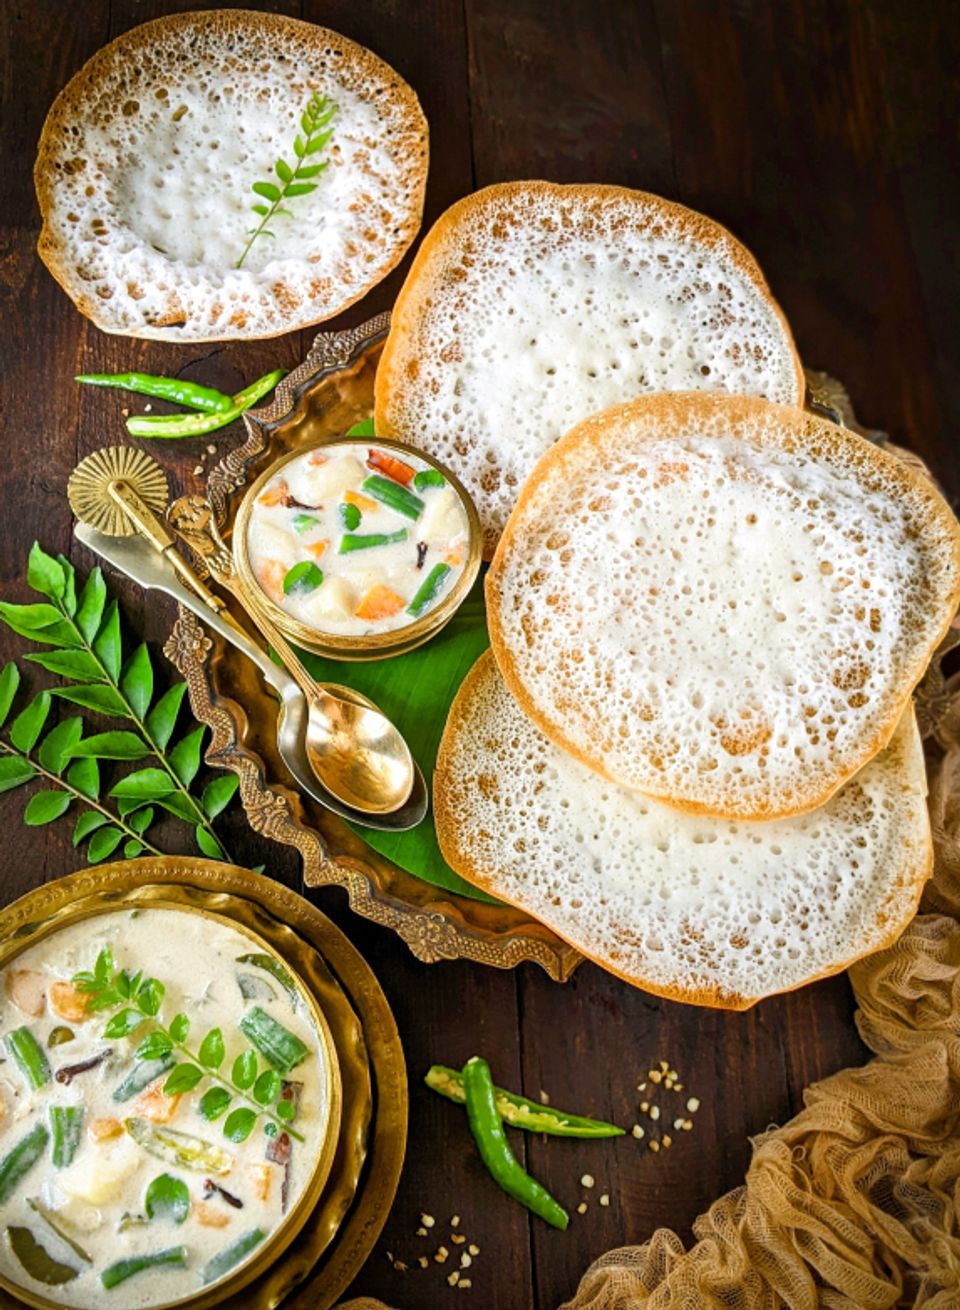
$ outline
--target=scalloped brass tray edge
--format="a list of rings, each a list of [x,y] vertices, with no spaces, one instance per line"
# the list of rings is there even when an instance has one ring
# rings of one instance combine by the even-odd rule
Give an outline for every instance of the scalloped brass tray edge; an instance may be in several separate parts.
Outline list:
[[[287,1305],[293,1310],[328,1310],[356,1275],[378,1238],[394,1198],[405,1154],[408,1095],[405,1065],[398,1031],[385,997],[368,965],[335,925],[296,893],[266,877],[241,868],[199,858],[165,856],[107,864],[67,876],[34,889],[0,911],[0,933],[5,941],[30,931],[53,915],[98,900],[107,908],[140,891],[162,887],[166,893],[216,900],[215,911],[261,931],[267,926],[298,937],[308,959],[304,980],[322,1006],[333,1031],[343,1079],[344,1111],[333,1170],[316,1209],[286,1251],[254,1281],[230,1297],[230,1305],[242,1310],[273,1310],[305,1281],[308,1285]],[[0,1308],[18,1310],[25,1303],[0,1288]]]
[[[396,932],[421,962],[461,958],[509,970],[527,960],[538,963],[554,981],[566,981],[583,957],[534,919],[511,907],[490,905],[448,892],[414,877],[368,848],[360,838],[282,780],[286,775],[261,739],[255,746],[249,739],[250,715],[237,699],[223,693],[217,676],[223,660],[235,661],[218,639],[210,637],[193,615],[181,609],[164,651],[187,680],[193,715],[213,730],[206,760],[215,766],[229,768],[241,778],[240,795],[251,826],[271,839],[297,848],[303,861],[303,876],[307,886],[336,885],[346,890],[353,911]],[[239,493],[278,432],[303,420],[313,398],[349,385],[359,374],[370,380],[389,325],[389,314],[382,314],[349,331],[319,334],[304,362],[280,382],[271,405],[244,415],[248,439],[211,470],[206,491],[221,524],[229,526]],[[261,684],[245,684],[244,706],[255,696],[267,696]]]

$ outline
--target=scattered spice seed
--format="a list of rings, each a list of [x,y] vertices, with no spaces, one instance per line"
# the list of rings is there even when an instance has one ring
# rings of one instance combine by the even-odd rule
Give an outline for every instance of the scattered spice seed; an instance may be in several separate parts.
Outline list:
[[[580,1178],[581,1185],[585,1188],[589,1189],[593,1188],[595,1184],[595,1180],[593,1176],[589,1174],[585,1174]]]
[[[668,1072],[669,1068],[668,1062],[664,1060],[660,1060],[659,1064],[660,1070],[664,1073]]]
[[[649,1116],[654,1122],[660,1119],[660,1108],[655,1104],[650,1107]]]
[[[405,1272],[408,1270],[408,1265],[401,1260],[398,1259],[393,1262],[393,1267],[396,1271]]]
[[[660,1144],[658,1140],[652,1138],[648,1143],[649,1149],[654,1152],[659,1152],[660,1148]]]
[[[606,1193],[602,1193],[599,1199],[599,1204],[603,1207],[609,1207],[610,1203],[610,1196]]]
[[[673,1126],[674,1130],[682,1130],[685,1120],[681,1118],[678,1118],[673,1121]]]
[[[431,1228],[435,1225],[435,1220],[433,1216],[423,1213],[420,1217],[421,1224],[426,1228]]]
[[[658,1084],[662,1082],[662,1075],[659,1071],[651,1070],[648,1075],[649,1078],[653,1083]]]
[[[581,1202],[577,1207],[577,1213],[582,1215],[586,1213],[588,1208],[586,1202]]]
[[[679,1076],[676,1070],[672,1069],[668,1072],[668,1076],[671,1080],[675,1081]]]
[[[539,1094],[539,1098],[541,1103],[545,1105],[550,1105],[550,1097],[548,1093],[542,1089],[540,1089]]]
[[[692,1121],[688,1119],[684,1121],[682,1126],[684,1131],[688,1131],[692,1130],[693,1125]]]
[[[217,447],[213,444],[209,444],[206,448],[206,453],[210,455],[214,455],[217,451]]]
[[[450,1239],[455,1244],[460,1245],[466,1243],[466,1238],[464,1234],[452,1233]]]
[[[686,1103],[686,1108],[690,1113],[694,1113],[699,1109],[700,1103],[699,1099],[695,1097],[690,1097]]]
[[[440,1246],[434,1256],[434,1260],[438,1263],[444,1263],[447,1259],[449,1255],[449,1252],[446,1247]]]
[[[676,1082],[673,1087],[673,1089],[676,1093],[682,1091],[683,1087],[682,1083]]]
[[[480,1248],[475,1244],[470,1244],[468,1247],[468,1251],[471,1256],[476,1257],[480,1252]]]
[[[421,1226],[416,1229],[416,1235],[419,1237],[424,1237],[428,1235],[428,1231],[426,1227]]]
[[[640,1108],[641,1112],[645,1113],[649,1111],[650,1107],[650,1103],[647,1101],[642,1101],[640,1104]]]
[[[201,476],[204,471],[204,466],[201,464],[197,464],[194,468],[193,472],[194,476]]]
[[[461,1269],[470,1267],[472,1264],[472,1258],[467,1252],[461,1253],[460,1264]]]
[[[429,1267],[429,1258],[425,1256],[421,1256],[417,1258],[420,1269],[425,1269]]]
[[[448,1285],[452,1287],[458,1283],[460,1275],[458,1271],[453,1271],[447,1278]]]
[[[662,1145],[664,1149],[669,1149],[672,1144],[672,1139],[669,1135],[665,1134],[662,1139]]]
[[[152,411],[153,407],[151,403],[144,404],[144,413],[148,413]]]
[[[644,1129],[639,1123],[635,1123],[631,1130],[632,1136],[636,1139],[642,1139],[644,1136]]]
[[[646,1082],[641,1082],[643,1083],[638,1084],[636,1089],[640,1094],[646,1090]]]
[[[458,1286],[462,1289],[469,1289],[472,1285],[471,1279],[468,1278],[460,1280]]]
[[[450,1224],[451,1228],[455,1228],[459,1227],[461,1221],[460,1216],[455,1214],[451,1217]]]

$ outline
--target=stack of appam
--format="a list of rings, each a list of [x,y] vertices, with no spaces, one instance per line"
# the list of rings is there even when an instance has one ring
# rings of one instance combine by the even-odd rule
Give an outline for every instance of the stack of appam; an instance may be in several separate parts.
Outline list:
[[[932,861],[924,761],[910,697],[960,603],[960,526],[930,481],[889,453],[799,407],[801,379],[788,330],[756,266],[727,233],[662,201],[608,189],[537,186],[494,189],[455,208],[429,236],[404,290],[378,386],[377,412],[407,440],[418,422],[420,442],[468,471],[495,552],[485,587],[492,648],[471,671],[452,706],[438,760],[433,796],[439,840],[448,863],[475,885],[530,912],[605,968],[652,992],[694,1003],[739,1008],[842,968],[893,940],[914,912]]]

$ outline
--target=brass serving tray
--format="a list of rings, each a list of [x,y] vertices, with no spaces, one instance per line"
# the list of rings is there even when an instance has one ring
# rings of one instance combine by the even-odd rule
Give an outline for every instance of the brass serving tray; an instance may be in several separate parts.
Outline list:
[[[181,610],[164,650],[187,680],[193,715],[213,730],[206,760],[239,774],[241,799],[253,829],[300,852],[307,886],[336,885],[346,889],[353,911],[394,930],[423,962],[460,958],[510,969],[526,960],[535,961],[556,981],[566,981],[582,957],[537,921],[513,907],[488,904],[452,893],[415,877],[367,846],[345,823],[299,793],[288,780],[275,748],[275,706],[252,666],[209,635],[193,615]],[[384,313],[352,331],[320,334],[303,364],[279,383],[271,406],[246,414],[247,440],[210,471],[207,492],[222,531],[228,532],[246,487],[274,460],[305,441],[341,435],[349,426],[372,413],[374,375],[390,321]],[[229,601],[233,614],[244,622],[243,611]],[[344,664],[344,681],[349,681],[349,664]]]
[[[343,1093],[343,1113],[333,1165],[318,1204],[286,1251],[246,1286],[230,1295],[228,1304],[241,1310],[272,1310],[283,1301],[296,1310],[329,1310],[361,1267],[380,1234],[394,1197],[406,1146],[407,1084],[401,1045],[391,1012],[373,973],[341,932],[313,906],[278,883],[246,870],[204,859],[158,857],[106,865],[66,877],[37,889],[0,912],[0,942],[31,938],[53,919],[94,913],[127,904],[173,903],[214,912],[256,933],[287,958],[309,988],[326,1019],[338,1057]],[[0,1308],[18,1310],[23,1302],[0,1289]],[[309,1277],[309,1284],[293,1301],[284,1301]]]

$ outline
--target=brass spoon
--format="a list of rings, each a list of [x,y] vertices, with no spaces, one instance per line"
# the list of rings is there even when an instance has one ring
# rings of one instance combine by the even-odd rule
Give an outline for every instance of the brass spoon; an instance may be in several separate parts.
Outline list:
[[[178,499],[168,510],[168,520],[181,538],[204,562],[216,582],[242,602],[246,611],[300,687],[308,706],[305,746],[311,768],[324,785],[348,805],[371,814],[389,813],[422,794],[426,805],[427,790],[421,774],[401,733],[371,701],[343,685],[315,681],[283,634],[241,588],[234,567],[232,553],[220,537],[211,506],[200,496],[189,496]]]

